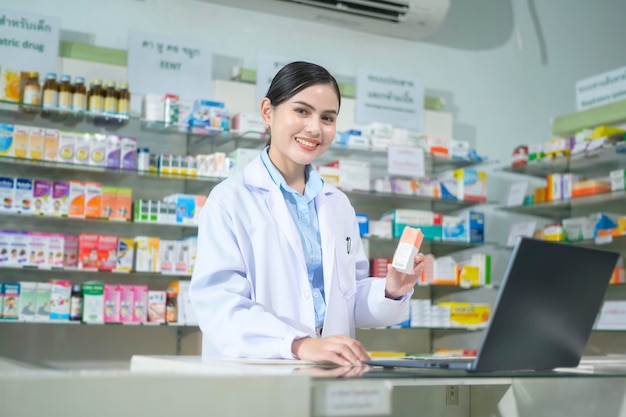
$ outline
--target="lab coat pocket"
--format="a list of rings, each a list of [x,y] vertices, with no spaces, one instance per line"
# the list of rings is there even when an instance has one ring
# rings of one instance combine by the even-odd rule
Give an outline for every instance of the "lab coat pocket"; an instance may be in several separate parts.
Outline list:
[[[356,276],[355,253],[347,253],[345,246],[346,242],[342,242],[344,245],[336,245],[336,249],[335,253],[336,257],[336,276],[339,288],[343,294],[345,298],[350,298],[356,293]]]

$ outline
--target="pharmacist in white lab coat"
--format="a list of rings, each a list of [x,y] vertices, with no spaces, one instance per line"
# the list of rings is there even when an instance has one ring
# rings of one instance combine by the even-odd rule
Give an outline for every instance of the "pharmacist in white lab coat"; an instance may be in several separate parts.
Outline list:
[[[203,334],[203,355],[251,358],[281,358],[331,362],[341,365],[358,365],[369,357],[362,344],[354,339],[355,327],[376,327],[396,324],[407,317],[410,297],[417,279],[424,267],[423,255],[415,256],[412,274],[402,274],[389,265],[386,279],[368,278],[368,263],[360,237],[354,210],[344,193],[325,183],[311,165],[315,159],[326,151],[334,139],[340,104],[340,93],[335,79],[323,68],[311,63],[295,62],[282,68],[275,77],[261,105],[261,114],[271,133],[271,144],[240,173],[220,183],[213,189],[199,215],[198,253],[190,288],[190,298]]]

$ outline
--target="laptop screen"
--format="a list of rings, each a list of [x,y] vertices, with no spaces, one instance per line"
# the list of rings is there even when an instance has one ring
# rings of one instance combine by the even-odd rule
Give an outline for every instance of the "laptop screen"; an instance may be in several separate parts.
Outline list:
[[[604,297],[610,278],[618,259],[617,253],[569,244],[524,238],[519,238],[513,250],[494,305],[489,325],[483,335],[473,370],[480,371],[514,370],[529,369],[537,370],[561,367],[574,367],[578,365]]]

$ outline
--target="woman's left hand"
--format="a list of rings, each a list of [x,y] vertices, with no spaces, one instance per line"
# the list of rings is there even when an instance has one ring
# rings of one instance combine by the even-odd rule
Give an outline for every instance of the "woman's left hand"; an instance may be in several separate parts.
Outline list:
[[[399,272],[390,264],[387,265],[387,271],[385,293],[385,297],[393,299],[397,299],[405,295],[412,289],[423,272],[425,267],[424,256],[422,253],[418,253],[415,257],[412,272],[409,274]]]

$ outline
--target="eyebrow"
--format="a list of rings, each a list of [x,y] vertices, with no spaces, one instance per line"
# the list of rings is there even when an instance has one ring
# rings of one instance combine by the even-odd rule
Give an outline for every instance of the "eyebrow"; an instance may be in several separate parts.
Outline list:
[[[315,108],[311,105],[303,101],[295,101],[294,104],[297,104],[302,105],[309,108],[313,110],[315,110]],[[338,115],[338,112],[335,110],[326,110],[322,112],[325,113],[329,113],[333,114]]]

